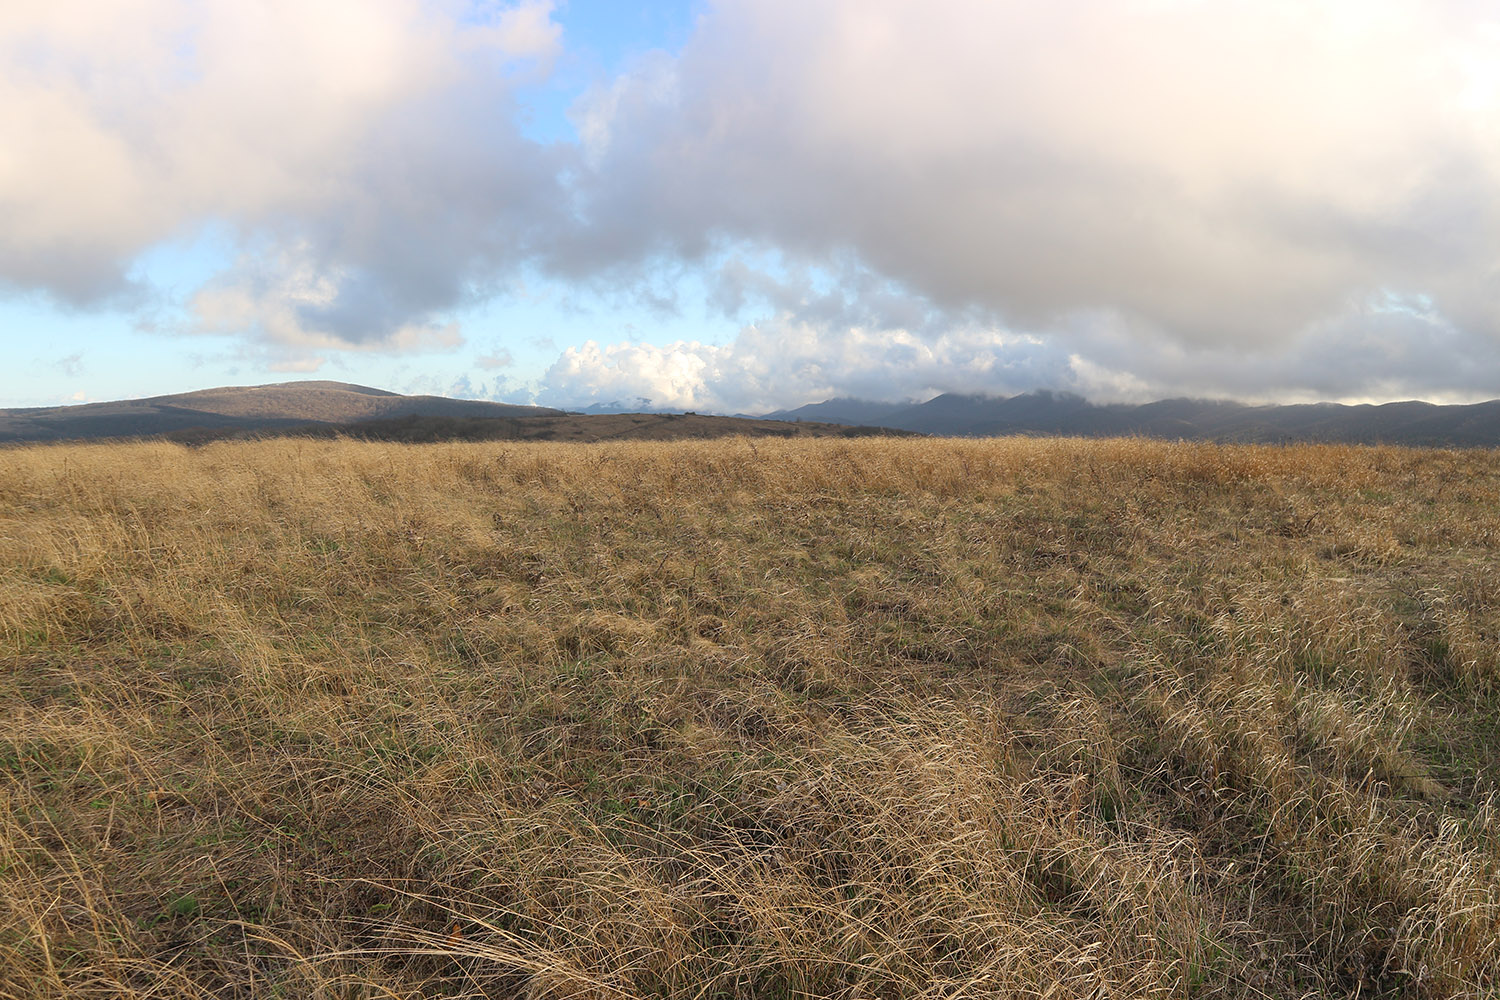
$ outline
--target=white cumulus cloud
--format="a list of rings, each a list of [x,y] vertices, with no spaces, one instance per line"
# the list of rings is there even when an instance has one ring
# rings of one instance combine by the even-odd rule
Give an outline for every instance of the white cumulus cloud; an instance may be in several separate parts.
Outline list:
[[[716,345],[684,340],[662,346],[634,341],[603,345],[592,341],[566,350],[545,374],[540,402],[548,405],[573,406],[620,401],[665,409],[758,413],[840,396],[895,400],[924,399],[942,391],[1024,391],[1043,384],[1056,385],[1071,379],[1067,359],[1036,339],[979,329],[954,330],[934,337],[917,336],[910,331],[818,326],[788,314],[743,329],[728,344]]]
[[[476,297],[526,251],[533,232],[561,209],[555,154],[519,136],[512,93],[515,74],[542,72],[559,51],[561,37],[546,1],[477,9],[407,0],[264,1],[205,5],[191,0],[61,1],[47,4],[10,4],[0,15],[0,243],[0,283],[46,291],[68,303],[89,305],[131,293],[131,265],[143,251],[168,240],[188,238],[209,221],[227,226],[242,245],[241,261],[193,299],[194,325],[312,346],[400,345],[439,314]]]

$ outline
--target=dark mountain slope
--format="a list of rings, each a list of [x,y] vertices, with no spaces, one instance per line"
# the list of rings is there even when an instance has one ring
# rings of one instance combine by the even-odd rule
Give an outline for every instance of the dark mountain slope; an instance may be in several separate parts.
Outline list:
[[[1010,397],[946,394],[919,404],[882,404],[861,400],[837,399],[775,414],[777,419],[815,419],[837,422],[849,421],[947,436],[984,436],[1016,434],[1100,436],[1139,435],[1162,438],[1247,442],[1313,441],[1424,446],[1500,446],[1500,400],[1468,405],[1442,405],[1413,401],[1375,405],[1309,404],[1256,406],[1226,401],[1171,399],[1141,405],[1092,403],[1072,394],[1039,392]]]
[[[150,398],[47,408],[0,410],[0,441],[36,441],[172,434],[195,431],[268,430],[310,425],[341,425],[362,421],[413,416],[463,418],[561,415],[554,409],[432,396],[406,396],[374,388],[327,381],[306,381],[246,387],[224,387]]]

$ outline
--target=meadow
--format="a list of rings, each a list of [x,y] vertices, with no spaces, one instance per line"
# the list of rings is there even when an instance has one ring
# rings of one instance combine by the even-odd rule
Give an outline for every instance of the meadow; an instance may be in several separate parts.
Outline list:
[[[710,998],[1500,996],[1500,452],[1329,446],[1221,446],[1144,440],[730,439],[692,442],[392,444],[323,439],[37,446],[0,450],[0,997]]]

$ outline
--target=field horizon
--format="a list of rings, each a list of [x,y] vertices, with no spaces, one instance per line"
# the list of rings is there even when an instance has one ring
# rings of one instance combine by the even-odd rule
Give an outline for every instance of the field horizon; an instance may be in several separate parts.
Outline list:
[[[474,399],[402,394],[366,386],[319,379],[247,386],[223,386],[163,396],[47,407],[0,409],[0,448],[32,442],[167,440],[190,444],[269,437],[337,437],[401,442],[671,440],[736,436],[863,436],[873,432],[962,437],[1048,436],[1098,438],[1139,437],[1238,444],[1316,443],[1481,448],[1500,448],[1500,400],[1461,404],[1431,402],[1250,404],[1223,398],[1163,398],[1140,404],[1094,402],[1076,394],[1042,389],[1011,396],[943,393],[921,402],[891,403],[843,397],[758,415],[650,408],[650,399],[635,400],[646,409],[635,413],[625,403],[595,404],[581,412]]]
[[[1500,452],[1335,445],[1224,445],[1125,439],[732,438],[677,442],[397,444],[340,439],[28,445],[0,455],[0,997],[478,998],[1455,997],[1500,992],[1500,714]]]

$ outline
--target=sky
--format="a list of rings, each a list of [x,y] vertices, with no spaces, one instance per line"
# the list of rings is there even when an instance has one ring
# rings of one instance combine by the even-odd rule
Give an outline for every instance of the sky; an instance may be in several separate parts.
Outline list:
[[[595,403],[753,414],[843,396],[904,402],[947,392],[1009,394],[1047,388],[1111,402],[1189,396],[1265,401],[1471,401],[1500,397],[1500,7],[1489,0],[680,0],[637,4],[606,0],[55,0],[0,6],[0,406],[43,406],[315,377],[424,393],[581,408]]]

